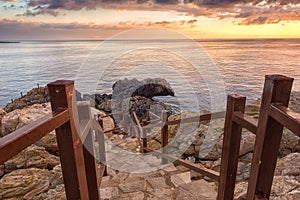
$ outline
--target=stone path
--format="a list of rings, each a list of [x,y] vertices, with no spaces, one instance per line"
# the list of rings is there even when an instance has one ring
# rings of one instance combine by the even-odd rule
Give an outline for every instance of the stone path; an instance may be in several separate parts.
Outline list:
[[[192,200],[199,200],[203,199],[212,200],[216,199],[217,191],[216,183],[207,181],[203,179],[203,176],[182,166],[176,166],[172,163],[161,165],[161,158],[150,154],[141,154],[139,151],[136,138],[125,137],[120,139],[120,135],[115,135],[109,138],[112,143],[106,143],[106,153],[108,169],[108,176],[103,177],[100,192],[102,199],[106,199],[119,200],[119,199],[138,200],[148,199],[155,200],[183,199]]]
[[[118,199],[127,200],[141,200],[145,199],[150,200],[167,200],[176,199],[199,200],[203,199],[208,200],[212,200],[216,199],[217,192],[216,191],[217,188],[215,183],[206,181],[198,174],[188,171],[188,169],[181,166],[176,167],[172,164],[162,165],[162,169],[155,171],[144,173],[131,173],[114,170],[110,168],[108,170],[108,176],[103,177],[100,191],[101,199],[120,200]]]

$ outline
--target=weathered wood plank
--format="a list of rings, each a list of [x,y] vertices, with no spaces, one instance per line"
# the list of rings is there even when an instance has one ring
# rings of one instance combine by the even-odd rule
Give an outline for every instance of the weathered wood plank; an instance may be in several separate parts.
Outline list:
[[[216,181],[219,181],[219,172],[209,169],[203,166],[202,164],[198,163],[192,163],[188,161],[184,160],[168,154],[164,154],[159,151],[150,149],[151,148],[145,148],[145,151],[149,153],[151,153],[155,155],[159,155],[170,161],[174,161],[175,164],[178,164],[186,167],[199,173],[212,179]]]
[[[300,114],[296,113],[292,111],[286,107],[282,105],[278,104],[271,104],[269,113],[271,117],[272,117],[283,125],[290,130],[295,134],[300,137]]]
[[[279,103],[286,107],[288,106],[293,79],[285,76],[277,75],[267,75],[265,78],[265,82],[263,91],[259,117],[258,121],[258,125],[255,144],[253,157],[252,161],[249,181],[247,195],[247,200],[253,200],[256,195],[264,197],[269,198],[278,154],[283,129],[283,125],[278,122],[273,118],[269,116],[269,108],[272,103]]]
[[[227,103],[225,123],[223,141],[220,172],[220,177],[218,191],[218,195],[217,200],[224,200],[233,199],[236,177],[237,168],[239,155],[240,143],[242,130],[242,126],[237,123],[233,120],[234,116],[234,112],[244,113],[245,109],[246,97],[237,95],[229,95],[227,99]]]
[[[95,139],[93,130],[92,129],[92,124],[93,126],[92,119],[93,121],[89,102],[78,102],[77,105],[78,105],[79,121],[84,123],[83,124],[84,128],[80,127],[84,132],[80,132],[81,140],[85,142],[84,143],[83,151],[86,174],[89,199],[92,200],[96,199],[94,200],[100,199],[100,198],[97,174],[97,169],[95,156],[94,143]]]
[[[56,129],[56,136],[60,154],[60,158],[62,166],[63,175],[67,199],[89,199],[85,167],[83,151],[83,145],[80,139],[76,124],[78,124],[78,117],[77,106],[75,97],[74,82],[72,81],[57,81],[46,85],[48,86],[51,103],[52,110],[55,110],[59,108],[67,108],[69,112],[70,117],[70,121],[66,123],[60,127]]]
[[[238,124],[242,126],[244,128],[245,128],[254,134],[256,134],[258,123],[258,121],[248,116],[247,115],[240,112],[234,112],[233,120]]]
[[[165,125],[163,126],[161,130],[162,146],[162,152],[163,154],[167,154],[167,147],[166,147],[168,144],[168,124],[167,126],[168,118],[168,111],[163,109],[161,118],[163,122]],[[167,164],[168,162],[168,160],[163,157],[162,158],[162,159],[161,163],[163,164]]]

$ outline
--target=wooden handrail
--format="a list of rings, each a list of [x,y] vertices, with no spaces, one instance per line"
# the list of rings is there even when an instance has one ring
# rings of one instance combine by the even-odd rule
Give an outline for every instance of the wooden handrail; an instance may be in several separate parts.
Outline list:
[[[124,113],[124,111],[119,111],[121,112],[111,113],[100,116],[102,118],[110,117],[114,115],[120,115]]]
[[[220,176],[219,172],[209,169],[203,166],[202,164],[198,163],[197,164],[181,159],[178,158],[169,154],[162,153],[162,152],[145,147],[144,149],[145,151],[154,155],[158,155],[168,160],[174,161],[176,163],[186,167],[190,168],[195,171],[216,181],[219,181],[219,176]]]
[[[240,112],[234,112],[233,115],[233,120],[244,128],[245,128],[254,134],[256,134],[258,123],[256,119],[252,118],[245,114]]]
[[[137,134],[138,134],[138,138],[142,138],[141,137],[143,130],[143,129],[139,120],[137,117],[137,116],[135,111],[132,111],[132,115],[134,119],[135,123],[135,125],[136,125],[138,129]]]
[[[205,121],[208,120],[224,118],[225,116],[225,112],[217,112],[213,113],[203,114],[199,116],[197,116],[186,118],[181,119],[177,120],[174,120],[166,122],[166,125],[173,125],[186,123],[199,122]]]
[[[253,200],[257,195],[268,198],[270,197],[272,184],[281,141],[284,125],[288,125],[290,128],[296,127],[297,123],[291,119],[285,107],[288,107],[293,82],[293,78],[280,75],[266,75],[265,80],[262,97],[255,142],[252,160],[246,200]],[[283,106],[274,106],[280,104]],[[280,120],[278,122],[275,118]]]
[[[30,124],[26,125],[7,135],[1,138],[0,139],[0,164],[2,164],[6,161],[20,152],[27,147],[36,142],[48,133],[54,130],[62,125],[68,121],[69,121],[69,113],[67,109],[58,109],[53,112],[45,116]]]
[[[147,147],[146,129],[158,126],[162,127],[162,147],[168,145],[168,126],[184,123],[189,123],[224,118],[225,112],[210,113],[176,120],[168,121],[166,110],[160,118],[160,123],[147,124],[151,121],[144,120],[142,126],[137,117],[136,113],[132,112],[133,127],[137,129],[139,141],[142,134],[143,138],[142,152],[149,152],[162,154],[162,164],[172,159],[177,163],[192,169],[219,182],[218,199],[223,200],[232,199],[233,195],[239,154],[240,142],[242,127],[256,134],[256,138],[246,200],[261,199],[269,199],[283,127],[286,127],[300,137],[300,115],[287,108],[293,79],[278,75],[266,76],[260,113],[258,121],[244,114],[246,98],[238,95],[228,95],[225,123],[220,173],[206,168],[202,165],[189,162],[168,154],[167,148],[162,148],[161,152],[152,150]],[[56,81],[48,85],[51,102],[52,112],[32,123],[23,127],[0,139],[0,165],[53,130],[55,130],[58,143],[67,199],[100,199],[99,188],[103,174],[107,173],[105,164],[106,158],[105,153],[104,134],[103,130],[97,121],[91,118],[89,105],[85,103],[77,108],[85,114],[80,117],[73,100],[74,93],[74,81]],[[94,155],[94,141],[98,141],[101,166],[97,167]],[[83,125],[78,131],[77,125]],[[92,146],[92,152],[87,148]],[[96,178],[100,174],[100,179]],[[114,115],[110,114],[103,117]],[[122,114],[122,112],[113,114]]]
[[[149,124],[145,126],[143,126],[143,129],[147,129],[157,127],[161,127],[165,125],[169,126],[170,125],[174,125],[188,123],[199,122],[211,120],[216,119],[221,119],[225,117],[225,112],[223,111],[219,112],[212,113],[204,114],[198,116],[190,117],[185,118],[176,120],[172,120],[165,122],[161,122],[153,124]]]
[[[299,137],[300,137],[300,114],[294,112],[289,109],[281,104],[271,104],[269,108],[269,113],[271,117],[272,117],[279,122],[284,126],[290,130]]]

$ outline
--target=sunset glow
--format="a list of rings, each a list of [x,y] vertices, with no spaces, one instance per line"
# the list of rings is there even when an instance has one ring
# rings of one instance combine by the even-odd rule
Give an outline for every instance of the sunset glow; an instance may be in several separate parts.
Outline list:
[[[236,1],[212,0],[181,1],[167,0],[148,0],[144,1],[140,0],[107,0],[103,1],[93,0],[76,1],[72,0],[59,1],[55,0],[2,0],[0,6],[0,40],[33,40],[48,39],[52,40],[59,39],[105,39],[123,31],[139,28],[165,28],[175,30],[188,36],[195,39],[218,38],[300,38],[300,2],[291,0],[243,1]]]

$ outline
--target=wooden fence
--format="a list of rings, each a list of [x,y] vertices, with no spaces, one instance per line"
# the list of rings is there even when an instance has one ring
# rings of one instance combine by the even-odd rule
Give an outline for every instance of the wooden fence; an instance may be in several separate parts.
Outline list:
[[[148,125],[147,121],[139,122],[136,115],[132,113],[133,130],[137,132],[141,140],[141,151],[162,155],[162,163],[167,163],[169,159],[211,178],[219,183],[218,192],[218,200],[224,200],[233,199],[241,135],[242,127],[256,134],[256,138],[247,195],[247,200],[258,199],[269,199],[283,127],[285,126],[300,137],[300,115],[287,109],[293,80],[294,79],[279,75],[266,76],[259,117],[258,121],[244,114],[246,98],[238,95],[229,95],[227,102],[220,172],[210,170],[199,164],[191,163],[185,160],[175,158],[167,153],[164,147],[163,152],[150,150],[147,146],[147,139],[146,135],[147,129],[156,126],[162,127],[162,147],[168,145],[168,126],[183,123],[199,122],[224,117],[224,113],[205,114],[195,117],[171,121],[167,121],[167,115],[164,111],[160,119],[156,119],[157,123]],[[23,127],[0,139],[0,165],[54,129],[56,132],[67,199],[100,199],[99,189],[101,182],[102,176],[106,174],[105,159],[104,133],[101,128],[102,118],[100,118],[100,126],[91,116],[89,105],[84,103],[77,108],[77,104],[73,97],[75,93],[73,81],[56,81],[48,85],[51,101],[52,113],[29,125]],[[95,162],[94,140],[99,144],[100,165]],[[86,113],[78,116],[78,112]],[[79,127],[85,127],[80,130]]]
[[[51,101],[52,113],[34,122],[19,129],[0,139],[0,165],[27,147],[36,142],[48,133],[55,129],[56,134],[65,187],[67,199],[73,200],[77,199],[90,200],[100,199],[99,190],[101,182],[101,177],[106,173],[106,167],[102,164],[97,165],[94,155],[90,148],[93,144],[95,135],[101,149],[99,153],[102,157],[101,160],[105,160],[104,148],[104,139],[103,132],[98,129],[99,124],[90,119],[90,115],[80,115],[81,119],[78,117],[77,104],[74,98],[75,93],[73,81],[56,81],[48,85],[49,92]],[[78,107],[80,112],[89,113],[89,106],[83,105]],[[78,123],[86,123],[85,129],[80,131],[83,134],[79,135]],[[93,133],[96,129],[96,134]]]

